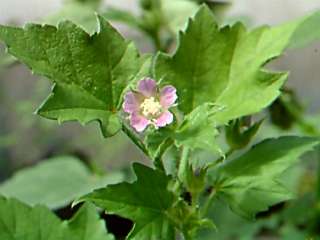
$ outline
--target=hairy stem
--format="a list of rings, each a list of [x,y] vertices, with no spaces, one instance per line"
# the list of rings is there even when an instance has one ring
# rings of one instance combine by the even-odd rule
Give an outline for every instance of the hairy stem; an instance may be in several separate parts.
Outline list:
[[[126,134],[133,142],[146,156],[150,157],[149,154],[149,153],[145,145],[137,135],[130,129],[124,124],[122,124],[122,129]],[[162,160],[162,156],[164,152],[165,151],[161,149],[160,153],[159,153],[154,160],[154,164],[156,168],[164,171],[165,170],[164,167]]]
[[[188,168],[188,158],[190,149],[186,147],[183,147],[182,149],[180,161],[178,171],[178,177],[182,183],[183,182],[186,180],[186,175]]]
[[[132,130],[128,128],[129,127],[124,124],[122,124],[122,129],[123,131],[133,142],[145,155],[149,156],[149,154],[144,144],[141,140],[136,134],[132,132]]]
[[[177,192],[179,189],[181,185],[186,179],[186,173],[188,165],[188,160],[189,148],[182,148],[181,153],[180,161],[179,162],[177,175],[177,179],[174,185],[173,190],[175,192]]]

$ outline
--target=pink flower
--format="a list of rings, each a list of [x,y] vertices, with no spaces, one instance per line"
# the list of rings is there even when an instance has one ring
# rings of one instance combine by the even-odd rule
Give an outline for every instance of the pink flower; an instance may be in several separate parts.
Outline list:
[[[156,128],[163,127],[173,122],[173,115],[168,109],[174,105],[177,98],[176,89],[172,86],[168,85],[159,90],[156,81],[150,78],[144,78],[138,82],[137,91],[130,91],[126,93],[123,105],[123,111],[129,114],[130,122],[131,126],[138,132],[142,132],[146,129],[148,125],[152,125],[156,127]]]

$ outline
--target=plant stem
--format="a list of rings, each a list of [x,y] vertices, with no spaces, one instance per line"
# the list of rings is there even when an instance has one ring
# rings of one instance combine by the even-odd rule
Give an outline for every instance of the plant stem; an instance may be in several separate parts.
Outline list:
[[[133,133],[131,129],[130,129],[124,124],[122,124],[122,129],[123,131],[133,142],[145,155],[149,156],[149,154],[144,144],[137,135]]]
[[[183,147],[182,149],[180,161],[178,171],[178,177],[182,183],[183,182],[186,180],[186,173],[188,169],[188,162],[189,150],[191,150],[187,147]]]
[[[168,148],[169,147],[173,144],[173,140],[171,139],[167,139],[162,145],[161,143],[160,149],[156,156],[154,160],[154,163],[156,167],[157,168],[162,170],[165,171],[165,169],[162,161],[162,157],[165,152]]]
[[[191,235],[187,233],[189,232],[183,232],[183,234],[184,240],[193,240],[193,237],[191,236],[189,236]]]
[[[317,184],[317,201],[319,205],[320,203],[320,147],[317,147],[316,150],[317,158],[318,170],[317,175],[318,173]]]
[[[122,129],[126,134],[134,143],[146,156],[150,157],[149,154],[149,153],[144,144],[138,136],[132,132],[132,130],[128,128],[125,124],[122,124]],[[158,155],[154,160],[154,164],[156,168],[161,170],[163,171],[165,170],[161,158],[163,154],[163,150],[161,150],[161,151]]]
[[[225,153],[225,155],[221,157],[215,161],[214,161],[207,165],[206,169],[208,170],[209,169],[216,166],[217,165],[221,163],[233,153],[235,149],[231,148]]]
[[[214,197],[216,193],[215,189],[212,189],[212,190],[205,203],[203,207],[201,212],[201,216],[204,217],[206,216],[212,204],[213,200]]]
[[[176,192],[179,190],[180,184],[186,180],[185,176],[186,170],[187,172],[188,163],[188,159],[189,149],[184,147],[183,146],[181,153],[181,157],[179,163],[177,175],[177,179],[173,187],[173,191]]]

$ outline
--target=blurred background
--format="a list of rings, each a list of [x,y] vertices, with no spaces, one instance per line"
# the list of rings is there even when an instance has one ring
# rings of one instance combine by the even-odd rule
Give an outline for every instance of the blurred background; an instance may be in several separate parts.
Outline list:
[[[112,182],[124,177],[131,161],[144,161],[143,154],[132,145],[125,135],[119,134],[111,139],[103,139],[96,124],[90,124],[84,127],[72,122],[60,125],[55,121],[46,120],[34,114],[37,107],[43,101],[50,91],[50,82],[41,78],[32,75],[29,69],[5,54],[5,47],[0,44],[0,181],[4,181],[1,193],[10,193],[11,185],[6,186],[8,180],[17,171],[49,158],[65,155],[72,156],[79,160],[95,174],[114,174]],[[107,0],[98,5],[93,5],[81,7],[81,0],[74,6],[71,1],[53,0],[0,0],[0,24],[23,25],[28,22],[49,23],[55,23],[62,19],[69,18],[85,22],[81,17],[87,14],[86,10],[106,13],[105,15],[122,34],[135,42],[142,52],[154,51],[154,41],[143,32],[124,21],[114,12],[108,14],[108,9],[118,9],[128,11],[137,16],[143,14],[139,1],[131,0]],[[290,70],[290,76],[286,87],[293,91],[301,109],[308,120],[302,123],[310,127],[313,135],[317,131],[320,100],[319,90],[320,86],[320,41],[304,48],[289,51],[279,59],[271,63],[269,67],[279,70]],[[217,1],[217,14],[222,23],[231,23],[237,20],[244,22],[251,28],[263,24],[274,25],[282,23],[313,12],[320,9],[320,0],[236,0],[229,3],[225,1]],[[252,236],[272,236],[267,239],[302,239],[296,223],[286,225],[283,215],[292,213],[280,213],[277,218],[268,218],[268,214],[255,224],[248,223],[218,205],[216,214],[217,224],[222,226],[217,239],[252,239]],[[315,165],[313,161],[316,157],[309,156],[302,167],[294,168],[287,177],[293,180],[293,188],[297,189],[297,184],[302,188],[307,188],[302,192],[313,192],[317,174]],[[311,132],[300,127],[294,128],[282,127],[278,120],[278,127],[268,123],[264,126],[259,134],[260,138],[268,136],[280,135],[286,132]],[[87,30],[95,26],[95,22],[87,23],[83,24]],[[202,239],[211,239],[212,235],[205,234]],[[282,225],[286,227],[282,229],[281,238],[278,232]],[[231,225],[239,232],[229,231]],[[311,206],[307,195],[306,206]],[[17,191],[23,198],[25,193]],[[60,206],[53,204],[53,208]],[[285,109],[281,114],[286,114]],[[20,184],[18,179],[15,184]]]

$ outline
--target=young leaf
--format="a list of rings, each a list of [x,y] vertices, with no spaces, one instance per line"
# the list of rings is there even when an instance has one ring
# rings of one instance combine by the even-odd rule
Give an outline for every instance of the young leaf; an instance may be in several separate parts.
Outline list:
[[[206,103],[199,106],[186,116],[182,124],[179,128],[175,133],[175,139],[177,146],[186,146],[192,149],[198,149],[207,150],[215,153],[220,151],[215,139],[218,134],[218,130],[216,128],[216,123],[214,117],[221,110],[216,106],[210,103]]]
[[[100,123],[103,134],[107,137],[115,134],[120,130],[121,125],[116,113],[120,106],[123,91],[139,72],[146,60],[140,57],[136,48],[126,41],[122,37],[107,21],[98,16],[99,31],[91,36],[71,22],[67,21],[60,23],[57,28],[53,26],[30,24],[23,28],[0,26],[0,37],[8,46],[10,53],[29,66],[33,72],[47,77],[55,82],[55,86],[53,92],[37,112],[42,116],[60,121],[76,120],[84,124],[97,119]]]
[[[311,150],[319,143],[319,139],[304,137],[299,137],[290,136],[286,137],[281,137],[277,139],[268,139],[256,145],[246,153],[238,158],[230,161],[213,171],[209,172],[209,178],[212,183],[218,197],[227,202],[234,211],[240,215],[247,218],[253,218],[257,212],[267,210],[269,206],[292,198],[292,194],[277,180],[283,172],[295,162],[304,153]]]
[[[86,166],[77,159],[70,157],[58,157],[49,159],[33,167],[24,169],[19,171],[12,177],[0,185],[0,194],[9,197],[14,197],[21,201],[30,205],[43,204],[50,208],[54,209],[68,205],[75,199],[96,189],[109,184],[113,184],[122,181],[124,176],[120,173],[111,173],[104,176],[96,176],[92,174]]]
[[[287,73],[277,73],[264,70],[263,66],[272,59],[279,56],[288,45],[292,36],[299,27],[299,22],[295,22],[274,28],[263,26],[248,32],[242,24],[237,24],[233,26],[227,26],[220,29],[217,25],[211,11],[204,5],[189,22],[185,32],[180,33],[178,47],[173,56],[160,53],[157,57],[155,64],[155,78],[161,78],[177,87],[178,93],[183,94],[179,99],[180,108],[186,113],[190,112],[197,106],[204,102],[213,102],[220,106],[224,106],[225,110],[217,113],[216,119],[221,123],[226,123],[230,120],[255,113],[270,104],[280,94],[279,90],[287,77]]]
[[[22,239],[27,240],[76,240],[80,239],[87,240],[114,240],[113,236],[107,233],[103,221],[100,220],[98,215],[94,206],[90,204],[83,205],[76,215],[71,220],[66,222],[62,222],[51,212],[46,207],[38,206],[32,208],[14,199],[7,199],[0,197],[0,239],[7,240],[18,240]]]
[[[146,136],[145,142],[150,152],[150,156],[155,156],[161,151],[164,146],[169,147],[173,141],[177,147],[183,146],[187,147],[193,150],[196,149],[200,149],[210,151],[215,153],[220,152],[220,150],[215,140],[216,136],[218,135],[218,131],[216,128],[216,123],[214,117],[220,109],[216,106],[209,103],[205,103],[195,109],[190,113],[186,115],[181,125],[175,129],[168,128],[162,129],[157,130],[150,133]]]
[[[137,177],[137,180],[133,183],[122,183],[97,190],[81,198],[80,201],[90,201],[94,203],[98,206],[104,209],[109,213],[116,214],[129,219],[135,222],[135,226],[129,235],[127,239],[144,240],[157,240],[159,239],[174,240],[174,230],[167,216],[168,209],[173,205],[173,194],[166,189],[170,178],[160,171],[152,169],[143,165],[135,163],[133,167]]]

